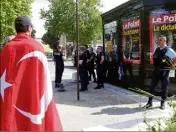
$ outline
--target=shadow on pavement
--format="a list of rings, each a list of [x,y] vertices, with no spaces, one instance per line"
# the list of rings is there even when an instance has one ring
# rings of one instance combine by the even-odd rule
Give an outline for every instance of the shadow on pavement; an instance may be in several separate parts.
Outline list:
[[[144,118],[137,118],[139,119],[134,119],[125,121],[112,124],[104,126],[107,128],[116,129],[121,128],[119,129],[123,129],[132,128],[133,126],[140,125],[142,123],[143,123],[143,127],[147,127],[148,126],[144,124]],[[148,118],[148,122],[150,122],[155,120],[157,119],[152,118]],[[140,128],[139,126],[139,130],[140,132]]]
[[[121,107],[117,106],[117,107],[108,108],[100,110],[102,111],[100,112],[93,113],[90,115],[104,115],[102,114],[111,115],[119,115],[134,114],[140,112],[142,112],[143,111],[141,107],[132,108],[126,107]]]
[[[71,80],[70,79],[66,80],[67,79],[63,80],[65,86],[66,92],[57,92],[56,88],[54,88],[54,81],[53,83],[53,87],[55,92],[54,93],[56,103],[59,104],[74,106],[83,107],[95,108],[97,107],[113,105],[128,104],[135,104],[135,101],[133,101],[123,96],[121,96],[117,94],[115,94],[104,89],[96,90],[92,89],[97,85],[94,83],[90,82],[89,86],[88,87],[88,91],[84,92],[80,92],[80,101],[77,101],[77,85],[75,82],[71,82]]]

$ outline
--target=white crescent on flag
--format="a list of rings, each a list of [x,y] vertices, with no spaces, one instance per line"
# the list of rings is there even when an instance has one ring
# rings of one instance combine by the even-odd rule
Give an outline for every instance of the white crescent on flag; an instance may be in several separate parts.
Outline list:
[[[45,116],[45,112],[47,111],[49,105],[52,100],[53,96],[52,85],[50,77],[50,73],[48,67],[47,57],[41,52],[37,51],[36,51],[29,53],[22,57],[17,64],[17,65],[22,61],[29,58],[34,57],[38,58],[42,63],[44,67],[45,79],[44,83],[45,88],[44,89],[44,93],[40,101],[41,110],[39,114],[34,115],[28,112],[26,112],[20,109],[16,106],[14,104],[14,106],[18,112],[19,112],[23,115],[28,118],[35,124],[42,124],[42,120]]]

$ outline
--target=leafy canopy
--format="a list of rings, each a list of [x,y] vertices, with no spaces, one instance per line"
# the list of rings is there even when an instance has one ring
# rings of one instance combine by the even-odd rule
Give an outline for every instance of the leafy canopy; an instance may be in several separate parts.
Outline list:
[[[29,16],[31,13],[31,5],[34,0],[0,0],[0,45],[4,39],[4,38],[10,35],[15,34],[14,23],[15,18],[18,16],[26,16],[24,15]]]
[[[55,36],[66,35],[68,39],[74,42],[76,38],[76,9],[74,0],[49,0],[50,3],[49,10],[46,10],[42,9],[41,12],[41,18],[45,20],[45,28],[50,35]],[[100,0],[79,0],[79,43],[82,45],[89,44],[93,41],[101,38],[101,18],[99,9],[100,5],[101,7]]]

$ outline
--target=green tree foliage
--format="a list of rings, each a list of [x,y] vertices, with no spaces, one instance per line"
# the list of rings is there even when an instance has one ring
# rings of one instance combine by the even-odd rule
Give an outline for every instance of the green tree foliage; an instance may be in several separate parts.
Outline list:
[[[31,10],[31,5],[34,0],[0,0],[0,43],[2,43],[3,39],[8,36],[14,34],[15,34],[14,25],[14,21],[17,16],[23,16],[28,15],[28,16],[32,13],[30,12]]]
[[[31,37],[35,39],[36,35],[36,30],[34,28],[31,35]]]
[[[58,44],[59,40],[59,37],[52,35],[48,32],[47,32],[43,35],[42,40],[44,44],[49,44],[50,48],[55,49]]]
[[[51,35],[55,36],[59,36],[63,34],[66,35],[69,40],[75,41],[76,37],[75,38],[76,32],[76,15],[75,4],[74,0],[49,0],[50,4],[50,6],[49,10],[46,10],[42,9],[41,12],[41,18],[45,20],[46,20],[45,25],[45,29],[50,32]],[[102,28],[101,23],[101,19],[100,15],[101,13],[99,10],[100,4],[100,0],[79,0],[79,43],[83,45],[88,44],[89,44],[93,41],[101,38],[101,30]]]

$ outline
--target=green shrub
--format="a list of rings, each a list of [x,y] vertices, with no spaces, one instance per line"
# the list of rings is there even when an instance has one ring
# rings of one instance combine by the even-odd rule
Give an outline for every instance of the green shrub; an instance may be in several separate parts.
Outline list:
[[[153,124],[149,123],[148,119],[146,117],[144,121],[144,122],[147,126],[147,131],[156,132],[160,132],[164,131],[169,132],[175,132],[176,130],[176,102],[174,102],[174,100],[175,96],[173,97],[171,97],[168,104],[170,104],[168,105],[172,108],[173,112],[170,118],[166,119],[165,118],[161,118],[156,120],[155,121]]]
[[[176,132],[176,100],[175,102],[176,96],[172,96],[174,97],[170,97],[169,100],[168,104],[170,108],[171,108],[173,112],[171,116],[169,116],[171,117],[167,119],[163,118],[158,119],[151,123],[149,123],[149,121],[145,116],[144,122],[147,126],[147,131],[156,132],[164,132],[162,131],[171,132]],[[153,97],[157,100],[160,100],[161,102],[161,99],[147,92],[137,88],[130,88],[128,89],[136,92],[142,95],[149,97]]]

